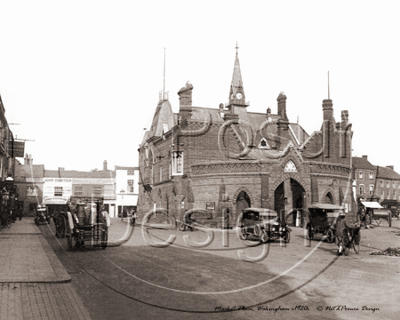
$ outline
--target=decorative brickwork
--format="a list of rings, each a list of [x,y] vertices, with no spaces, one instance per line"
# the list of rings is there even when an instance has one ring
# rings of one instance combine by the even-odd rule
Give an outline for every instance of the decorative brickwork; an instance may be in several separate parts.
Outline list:
[[[233,173],[256,172],[260,172],[260,163],[242,162],[228,162],[226,163],[222,163],[202,164],[192,165],[192,174],[195,175],[213,174],[222,173]]]

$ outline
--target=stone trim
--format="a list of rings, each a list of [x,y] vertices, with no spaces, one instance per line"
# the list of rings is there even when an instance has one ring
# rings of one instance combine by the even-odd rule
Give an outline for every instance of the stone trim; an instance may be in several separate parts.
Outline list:
[[[308,186],[297,173],[295,173],[289,172],[291,173],[286,173],[277,180],[272,184],[272,191],[275,191],[280,184],[286,180],[290,178],[291,178],[297,181],[303,188],[306,192],[310,192],[310,188]]]
[[[246,192],[250,199],[252,207],[253,206],[254,206],[256,202],[256,200],[250,191],[247,187],[241,186],[236,191],[233,196],[233,204],[236,204],[237,198],[240,192],[242,191]]]

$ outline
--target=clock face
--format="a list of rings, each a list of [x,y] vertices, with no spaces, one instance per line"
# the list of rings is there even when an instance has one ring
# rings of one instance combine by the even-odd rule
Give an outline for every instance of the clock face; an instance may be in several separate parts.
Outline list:
[[[241,99],[242,98],[242,94],[241,93],[237,93],[236,97],[237,99]]]

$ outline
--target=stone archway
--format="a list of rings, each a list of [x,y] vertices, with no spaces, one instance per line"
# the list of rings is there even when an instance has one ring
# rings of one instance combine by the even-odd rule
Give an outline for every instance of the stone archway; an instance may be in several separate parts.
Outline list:
[[[243,209],[250,207],[255,205],[255,199],[252,194],[248,189],[248,188],[242,186],[234,193],[233,198],[233,217],[236,219]]]
[[[274,209],[282,219],[285,219],[288,224],[292,226],[296,226],[296,219],[298,214],[301,221],[300,225],[304,222],[303,209],[306,205],[305,200],[306,189],[294,178],[288,177],[277,186],[274,191]]]

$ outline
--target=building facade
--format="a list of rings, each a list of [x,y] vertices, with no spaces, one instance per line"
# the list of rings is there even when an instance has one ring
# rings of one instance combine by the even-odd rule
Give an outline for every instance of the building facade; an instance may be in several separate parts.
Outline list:
[[[372,198],[376,198],[377,192],[377,167],[371,164],[368,160],[368,156],[366,155],[360,157],[352,157],[353,174],[353,178],[355,182],[356,190],[355,194],[357,199],[361,197],[372,200]]]
[[[179,113],[173,113],[167,94],[162,94],[155,111],[151,127],[145,134],[139,149],[139,192],[138,207],[139,217],[155,207],[164,208],[181,219],[185,211],[195,208],[209,210],[213,221],[218,220],[227,209],[233,222],[244,207],[260,207],[272,209],[285,214],[290,224],[295,220],[293,214],[298,211],[305,212],[309,205],[319,202],[328,202],[334,204],[343,204],[348,210],[352,209],[353,199],[351,192],[351,145],[352,133],[347,111],[342,111],[340,122],[336,122],[333,116],[333,104],[331,99],[323,100],[322,107],[323,120],[320,129],[308,135],[299,124],[290,122],[286,113],[286,96],[282,91],[277,98],[277,113],[272,113],[269,108],[263,113],[250,112],[244,89],[239,62],[238,53],[236,52],[233,75],[229,90],[229,102],[216,108],[208,108],[192,106],[193,85],[188,82],[178,93],[180,101]]]
[[[17,192],[19,196],[19,201],[23,201],[23,214],[26,215],[36,207],[38,203],[42,203],[43,199],[44,185],[44,177],[45,169],[44,165],[37,165],[33,164],[33,159],[31,155],[26,154],[23,163],[16,161],[15,171],[15,175],[14,179],[17,187]]]
[[[114,214],[114,216],[125,216],[132,211],[137,212],[138,191],[138,187],[139,173],[138,167],[133,167],[115,166],[116,180],[116,204],[117,210]],[[110,211],[110,215],[113,216],[111,212]]]
[[[14,177],[15,171],[15,158],[13,154],[13,148],[14,138],[12,132],[9,127],[8,121],[7,121],[5,113],[5,108],[0,94],[0,181],[4,181],[8,176]]]

